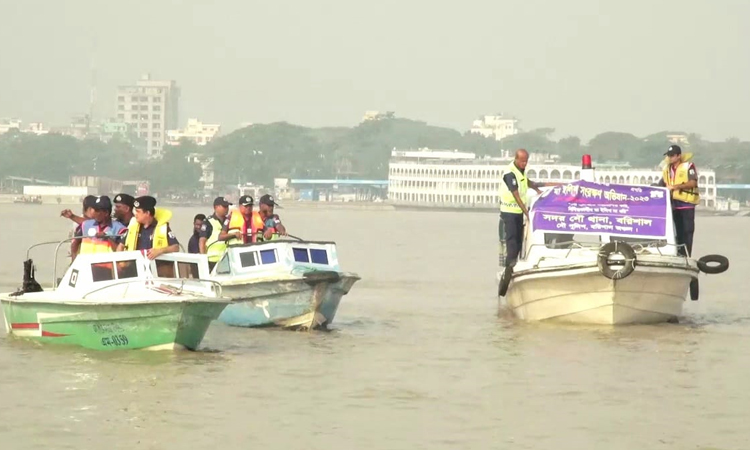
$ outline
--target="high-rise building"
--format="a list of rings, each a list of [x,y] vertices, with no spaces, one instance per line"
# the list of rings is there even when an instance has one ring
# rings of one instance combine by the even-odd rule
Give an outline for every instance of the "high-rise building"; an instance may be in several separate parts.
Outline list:
[[[135,85],[119,86],[117,90],[116,112],[118,121],[129,124],[134,132],[146,142],[147,153],[149,158],[157,158],[162,157],[168,130],[177,128],[179,119],[178,114],[180,90],[174,80],[161,81],[152,79],[147,73]]]

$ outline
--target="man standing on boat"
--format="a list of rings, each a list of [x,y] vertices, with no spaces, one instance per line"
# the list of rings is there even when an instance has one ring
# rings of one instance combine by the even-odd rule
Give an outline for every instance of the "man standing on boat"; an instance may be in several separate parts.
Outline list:
[[[179,243],[169,227],[169,220],[172,215],[171,211],[155,207],[156,199],[150,196],[141,196],[134,200],[134,215],[136,220],[129,225],[123,241],[117,249],[121,251],[146,250],[148,259],[154,259],[162,254],[180,251]]]
[[[252,228],[253,210],[254,200],[252,196],[244,195],[239,198],[239,209],[231,211],[225,220],[220,234],[218,239],[227,241],[227,245],[250,243]]]
[[[134,217],[133,211],[135,198],[130,195],[123,193],[115,195],[114,202],[114,218],[126,227],[129,226]]]
[[[232,204],[223,197],[216,197],[213,204],[214,209],[214,213],[204,220],[199,233],[199,245],[200,253],[208,255],[209,270],[212,270],[223,254],[226,248],[226,239],[220,239],[223,226],[229,212],[229,208]]]
[[[679,253],[684,256],[692,255],[693,238],[695,227],[695,208],[700,202],[697,171],[694,165],[691,161],[692,157],[691,153],[682,154],[681,148],[677,145],[671,145],[665,155],[666,166],[663,170],[663,177],[657,185],[668,188],[671,192],[672,213]]]
[[[92,213],[92,219],[84,221],[81,225],[81,230],[83,238],[80,247],[80,254],[87,254],[107,252],[113,252],[117,247],[120,237],[125,233],[126,229],[121,223],[111,220],[112,205],[108,196],[100,196],[95,199],[91,205]]]
[[[66,209],[61,212],[61,216],[72,220],[76,225],[69,237],[74,239],[71,241],[70,254],[72,261],[78,255],[80,248],[81,241],[83,236],[81,224],[87,220],[93,218],[93,205],[97,196],[89,195],[82,200],[82,216],[75,215],[70,209]]]
[[[524,216],[529,219],[529,212],[526,205],[527,201],[527,192],[529,187],[541,194],[540,187],[544,187],[544,183],[536,183],[528,179],[524,173],[528,162],[529,154],[525,149],[517,149],[514,160],[507,168],[503,176],[503,181],[500,185],[501,219],[504,229],[506,245],[506,256],[505,263],[506,267],[515,265],[523,244],[524,224]]]
[[[259,211],[252,214],[257,215],[259,219],[253,218],[253,242],[273,240],[275,236],[282,235],[286,235],[286,230],[278,215],[274,213],[274,207],[279,205],[275,201],[274,197],[268,194],[264,194],[259,201]]]

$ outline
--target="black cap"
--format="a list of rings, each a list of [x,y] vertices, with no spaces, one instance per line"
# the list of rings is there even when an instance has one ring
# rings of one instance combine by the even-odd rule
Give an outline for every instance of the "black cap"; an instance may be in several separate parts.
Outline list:
[[[101,196],[95,198],[93,202],[90,206],[95,210],[112,210],[112,204],[110,198],[107,196]]]
[[[156,204],[156,199],[151,196],[142,196],[135,199],[134,203],[134,207],[140,209],[145,210],[154,209]]]
[[[260,198],[259,203],[259,204],[263,204],[269,206],[280,206],[275,201],[274,197],[272,195],[266,194]]]
[[[681,148],[677,145],[671,145],[668,150],[668,151],[664,153],[664,155],[669,156],[680,155],[681,153]]]
[[[135,199],[134,197],[128,194],[122,193],[115,195],[114,202],[116,204],[123,204],[130,207],[131,208],[133,208]]]
[[[98,197],[91,195],[89,195],[85,197],[83,201],[83,205],[84,209],[92,208],[97,198]]]
[[[213,203],[213,206],[222,206],[227,207],[233,204],[229,202],[222,196],[219,197],[216,197]]]
[[[254,200],[252,196],[246,195],[244,195],[239,198],[238,204],[244,206],[252,206],[254,202]]]

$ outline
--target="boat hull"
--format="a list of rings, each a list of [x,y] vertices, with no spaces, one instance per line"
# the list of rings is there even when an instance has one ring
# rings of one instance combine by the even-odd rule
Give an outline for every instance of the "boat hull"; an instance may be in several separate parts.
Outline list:
[[[518,273],[512,280],[505,299],[506,306],[511,309],[517,318],[527,321],[544,321],[608,325],[631,324],[645,324],[676,321],[681,314],[691,281],[697,274],[689,270],[670,268],[637,267],[631,275],[621,280],[612,280],[602,276],[596,267],[581,269],[571,269],[538,273]]]
[[[1,298],[6,328],[9,334],[45,343],[76,345],[96,350],[135,349],[162,350],[184,348],[194,350],[199,346],[212,320],[216,319],[227,303],[216,301],[199,301],[195,300],[118,303],[46,302]]]
[[[352,274],[337,274],[328,278],[324,276],[318,279],[300,278],[262,281],[231,285],[222,285],[223,294],[233,300],[221,314],[218,319],[226,325],[244,327],[280,326],[287,328],[298,328],[309,329],[324,328],[333,321],[342,297],[348,293],[359,277]]]

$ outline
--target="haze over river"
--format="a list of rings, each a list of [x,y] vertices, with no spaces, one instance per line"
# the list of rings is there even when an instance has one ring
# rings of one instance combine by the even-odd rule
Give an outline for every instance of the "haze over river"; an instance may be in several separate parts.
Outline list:
[[[749,449],[750,437],[750,269],[747,218],[697,217],[696,256],[717,252],[730,258],[730,269],[722,275],[701,276],[701,301],[686,301],[682,323],[653,326],[589,327],[521,323],[498,311],[495,276],[497,265],[497,214],[311,209],[293,207],[278,210],[290,233],[307,239],[336,240],[342,268],[363,276],[343,300],[330,332],[297,332],[233,328],[214,322],[198,352],[101,352],[38,344],[0,336],[0,448],[5,449],[410,449]],[[0,282],[3,292],[20,287],[26,248],[33,243],[66,238],[73,224],[59,216],[59,205],[0,205],[4,227]],[[176,208],[172,228],[186,247],[194,214],[208,210]],[[50,284],[53,246],[32,251],[42,285]]]

